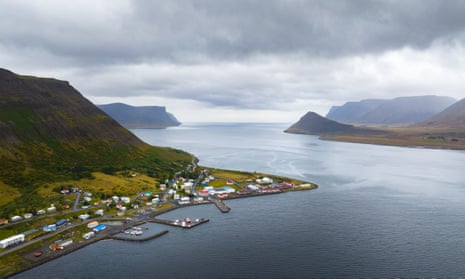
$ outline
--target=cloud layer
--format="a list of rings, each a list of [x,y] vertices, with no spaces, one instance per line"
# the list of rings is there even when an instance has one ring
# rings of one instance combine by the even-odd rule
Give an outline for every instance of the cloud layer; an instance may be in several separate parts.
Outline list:
[[[124,101],[135,104],[165,105],[183,121],[212,121],[211,115],[216,114],[215,120],[242,121],[292,121],[310,109],[324,114],[329,107],[346,101],[367,98],[387,98],[411,95],[436,94],[462,98],[465,87],[465,1],[240,1],[177,1],[45,1],[5,0],[0,2],[0,65],[16,72],[67,79],[87,97],[96,102]]]

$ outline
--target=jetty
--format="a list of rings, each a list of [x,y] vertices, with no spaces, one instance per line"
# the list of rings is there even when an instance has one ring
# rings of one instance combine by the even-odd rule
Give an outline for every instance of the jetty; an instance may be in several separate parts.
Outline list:
[[[154,239],[159,237],[169,232],[167,229],[156,234],[146,237],[142,238],[138,238],[121,236],[112,235],[107,237],[107,238],[115,240],[127,241],[138,242],[142,242]]]
[[[204,223],[209,222],[209,218],[201,218],[193,220],[191,220],[187,218],[183,220],[171,220],[155,218],[147,221],[150,222],[157,223],[167,225],[184,228],[189,229],[197,226]]]
[[[226,205],[223,200],[217,198],[212,196],[209,197],[209,198],[216,206],[222,213],[228,213],[230,210],[229,206]]]

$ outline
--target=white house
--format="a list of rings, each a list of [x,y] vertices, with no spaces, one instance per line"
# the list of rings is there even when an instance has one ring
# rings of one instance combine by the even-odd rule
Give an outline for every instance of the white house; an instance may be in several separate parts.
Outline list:
[[[78,216],[80,217],[79,218],[82,220],[86,220],[91,216],[88,214],[82,214]]]
[[[257,183],[262,184],[269,184],[273,183],[273,180],[271,178],[267,177],[262,177],[264,178],[258,179],[256,181]]]
[[[13,216],[12,218],[11,216],[11,221],[15,222],[19,221],[23,219],[21,216]]]

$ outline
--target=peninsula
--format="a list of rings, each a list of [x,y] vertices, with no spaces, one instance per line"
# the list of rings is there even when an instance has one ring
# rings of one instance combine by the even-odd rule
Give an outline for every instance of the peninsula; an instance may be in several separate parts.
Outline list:
[[[182,207],[202,204],[215,203],[223,213],[231,210],[223,200],[283,193],[300,190],[310,190],[318,187],[313,183],[272,175],[212,169],[198,166],[196,157],[180,150],[151,146],[142,141],[86,99],[67,82],[54,79],[19,75],[0,68],[0,277],[9,276],[56,258],[102,239],[128,239],[117,234],[128,234],[135,237],[142,233],[136,226],[151,221],[159,214]],[[200,219],[189,222],[189,227],[208,221]],[[169,224],[182,226],[182,222],[157,220]],[[152,239],[167,233],[164,231],[141,240]]]
[[[316,135],[325,140],[330,140],[359,143],[375,144],[399,146],[433,148],[461,149],[465,149],[465,98],[454,103],[438,113],[417,123],[400,125],[380,125],[380,123],[375,125],[361,124],[346,124],[328,119],[313,112],[309,112],[298,121],[284,131],[290,133],[294,133]],[[345,119],[353,119],[346,114]],[[370,101],[367,105],[373,105]],[[334,109],[331,114],[334,116]]]

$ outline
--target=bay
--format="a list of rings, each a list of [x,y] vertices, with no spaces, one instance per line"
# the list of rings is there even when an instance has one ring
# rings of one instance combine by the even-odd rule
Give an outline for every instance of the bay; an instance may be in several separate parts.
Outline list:
[[[171,232],[159,238],[145,243],[129,243],[110,240],[100,242],[15,276],[14,278],[100,278],[106,276],[117,278],[223,278],[382,277],[465,277],[465,172],[465,152],[460,151],[394,147],[322,141],[315,136],[287,134],[282,132],[288,125],[255,123],[241,124],[188,124],[164,130],[138,129],[131,131],[150,144],[179,148],[196,155],[202,165],[221,168],[263,172],[309,180],[321,186],[317,190],[227,201],[232,210],[227,214],[222,214],[212,205],[191,207],[170,212],[163,217],[179,219],[188,216],[192,218],[207,217],[210,222],[190,230],[168,228]]]

